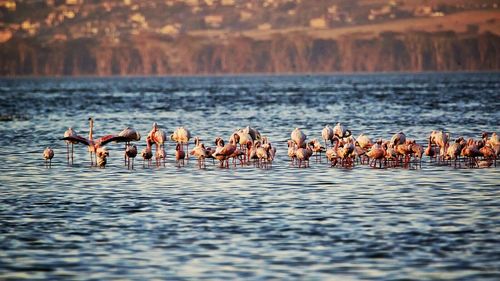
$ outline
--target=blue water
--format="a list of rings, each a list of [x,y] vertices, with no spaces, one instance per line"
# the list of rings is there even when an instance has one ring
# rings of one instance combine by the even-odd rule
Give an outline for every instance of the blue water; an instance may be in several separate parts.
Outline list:
[[[500,168],[475,169],[440,166],[423,159],[422,167],[378,169],[359,164],[352,169],[333,168],[324,162],[311,161],[309,169],[290,167],[286,153],[286,141],[294,127],[299,127],[311,138],[320,138],[323,125],[344,122],[356,136],[363,132],[372,137],[387,139],[400,130],[424,145],[430,130],[441,129],[450,132],[452,138],[460,136],[479,138],[482,131],[499,132],[500,108],[500,75],[496,73],[340,75],[336,76],[262,76],[224,77],[0,79],[0,161],[0,279],[169,279],[230,279],[441,280],[498,280],[500,276]],[[139,156],[134,171],[123,167],[123,146],[110,143],[110,155],[106,169],[90,168],[86,147],[75,146],[75,165],[66,165],[66,144],[58,140],[70,126],[83,135],[88,134],[88,116],[95,117],[94,136],[117,133],[127,126],[133,126],[145,136],[155,121],[169,133],[182,124],[208,144],[219,135],[227,139],[236,128],[253,125],[278,148],[278,156],[271,168],[264,169],[250,165],[222,169],[208,162],[206,169],[199,169],[192,159],[183,167],[177,167],[173,159],[174,143],[167,144],[168,161],[165,168],[143,168]],[[47,146],[54,147],[55,153],[51,169],[45,168],[41,152]],[[144,137],[138,144],[140,151],[144,146]]]

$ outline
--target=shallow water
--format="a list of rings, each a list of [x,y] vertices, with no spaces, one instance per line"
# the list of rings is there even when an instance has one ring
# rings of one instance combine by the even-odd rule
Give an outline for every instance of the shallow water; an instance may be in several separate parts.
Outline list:
[[[359,165],[352,169],[331,168],[324,162],[313,162],[307,170],[290,167],[286,155],[286,140],[293,129],[300,126],[310,138],[319,138],[323,125],[343,122],[357,135],[363,131],[373,138],[390,138],[391,133],[402,130],[423,145],[430,130],[445,129],[455,136],[478,137],[482,131],[497,131],[500,118],[500,76],[496,74],[393,74],[375,75],[235,77],[0,79],[0,115],[9,121],[0,122],[0,156],[3,164],[0,169],[0,279],[179,279],[252,279],[473,280],[498,280],[500,273],[500,176],[498,168],[460,169],[432,164],[426,160],[418,169],[375,169]],[[227,138],[234,129],[248,125],[255,126],[278,147],[278,158],[271,168],[242,167],[222,169],[210,163],[201,171],[193,160],[178,169],[172,159],[174,145],[168,144],[169,159],[166,168],[143,168],[139,158],[132,172],[123,167],[122,145],[109,144],[111,154],[106,169],[90,168],[85,147],[75,147],[75,166],[66,166],[65,144],[58,140],[69,125],[86,136],[89,116],[95,117],[95,136],[116,133],[131,125],[145,136],[155,121],[169,132],[183,124],[209,144],[218,135]],[[42,153],[46,146],[52,146],[56,153],[51,170],[44,167]],[[142,139],[139,150],[145,147]]]

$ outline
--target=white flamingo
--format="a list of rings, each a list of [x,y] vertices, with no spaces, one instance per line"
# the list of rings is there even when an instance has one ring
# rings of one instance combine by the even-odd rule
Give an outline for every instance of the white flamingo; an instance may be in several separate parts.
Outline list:
[[[170,137],[173,141],[182,145],[185,144],[186,146],[186,150],[188,150],[189,145],[189,141],[191,138],[191,134],[189,130],[183,127],[179,127],[172,133]]]
[[[332,146],[333,145],[333,141],[332,141],[334,136],[334,132],[332,128],[328,125],[326,125],[325,128],[322,129],[322,139],[324,140],[325,144],[325,148],[327,148],[327,141],[331,141]]]
[[[338,122],[334,128],[333,127],[334,135],[336,136],[340,139],[346,138],[351,136],[352,135],[350,130],[346,129],[346,127],[339,122],[339,124]]]

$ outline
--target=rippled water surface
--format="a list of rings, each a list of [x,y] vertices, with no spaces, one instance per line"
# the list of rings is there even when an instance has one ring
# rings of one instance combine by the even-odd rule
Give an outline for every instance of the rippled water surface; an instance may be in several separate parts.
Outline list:
[[[323,125],[343,122],[357,135],[363,131],[373,138],[390,138],[391,133],[401,130],[424,145],[430,129],[445,129],[455,136],[478,137],[482,131],[500,131],[500,74],[434,74],[256,77],[5,79],[0,82],[0,160],[0,279],[168,279],[215,279],[458,280],[500,280],[500,168],[469,169],[438,166],[426,161],[417,169],[375,169],[359,165],[351,169],[330,168],[326,163],[311,162],[310,169],[290,167],[286,154],[286,140],[293,129],[298,126],[311,138],[319,138]],[[201,171],[193,160],[178,169],[172,159],[174,144],[168,143],[169,160],[165,168],[144,168],[138,158],[133,172],[123,167],[123,147],[117,144],[109,144],[110,156],[106,169],[90,168],[86,147],[76,147],[75,166],[67,167],[64,142],[58,140],[70,125],[82,135],[88,134],[88,116],[95,117],[95,136],[117,133],[127,126],[133,126],[145,136],[155,121],[169,132],[182,124],[209,144],[218,135],[227,138],[234,129],[248,125],[256,127],[278,147],[278,158],[269,170],[250,166],[222,169],[210,163]],[[51,170],[44,167],[42,153],[46,146],[52,146],[56,153]],[[145,146],[142,139],[138,150]]]

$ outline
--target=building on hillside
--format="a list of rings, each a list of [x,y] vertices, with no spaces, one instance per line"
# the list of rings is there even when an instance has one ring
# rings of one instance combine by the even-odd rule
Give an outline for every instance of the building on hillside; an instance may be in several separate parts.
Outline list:
[[[214,28],[218,28],[222,25],[223,21],[223,16],[219,15],[208,15],[204,17],[204,21],[207,26],[210,27]]]
[[[327,28],[327,22],[325,18],[323,17],[317,17],[319,18],[314,18],[309,21],[309,26],[312,28],[322,29],[323,28]]]

